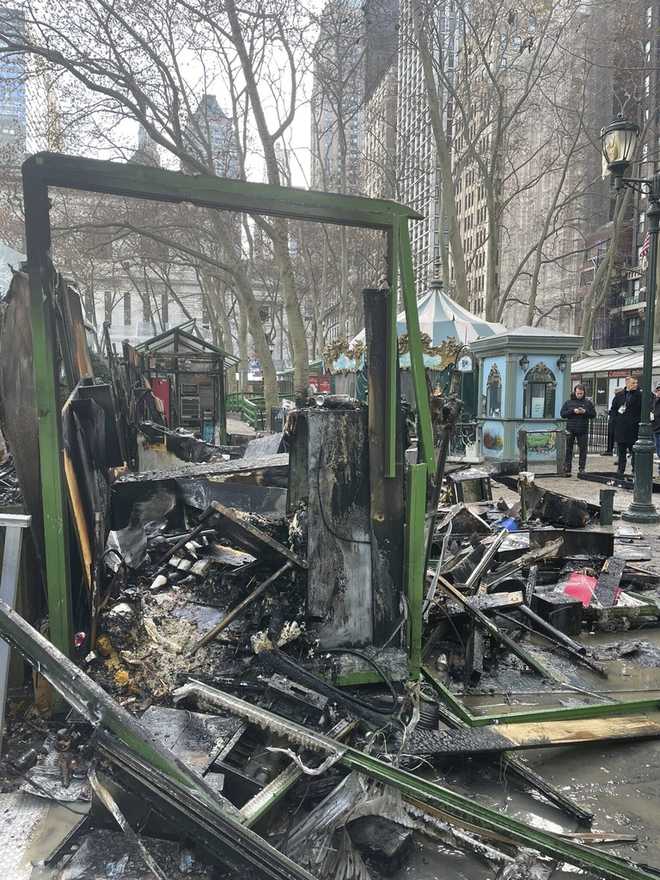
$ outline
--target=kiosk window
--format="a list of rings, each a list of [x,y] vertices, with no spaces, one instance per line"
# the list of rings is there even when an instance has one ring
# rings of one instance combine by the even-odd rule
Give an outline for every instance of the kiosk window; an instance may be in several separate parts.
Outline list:
[[[527,372],[524,382],[524,395],[523,418],[554,418],[555,412],[556,379],[554,373],[542,363],[537,365]]]

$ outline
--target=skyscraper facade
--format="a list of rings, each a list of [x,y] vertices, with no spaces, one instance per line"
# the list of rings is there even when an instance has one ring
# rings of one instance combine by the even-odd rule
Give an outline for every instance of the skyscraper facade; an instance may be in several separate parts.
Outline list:
[[[441,189],[436,149],[434,140],[421,60],[415,36],[411,0],[402,0],[400,14],[398,64],[397,162],[398,193],[397,199],[422,214],[423,219],[411,223],[411,243],[418,296],[426,290],[430,281],[442,275],[442,251],[447,232],[442,218]],[[429,34],[429,48],[435,58],[441,51],[449,70],[453,69],[454,45],[456,21],[453,1],[447,0],[436,5],[434,11],[435,22],[433,32]],[[452,101],[443,101],[441,109],[445,131],[451,141],[452,123]]]
[[[362,8],[358,0],[329,0],[322,11],[318,35],[314,49],[314,71],[311,102],[311,188],[327,191],[350,193],[360,192],[361,157],[363,129],[363,107],[365,91],[365,38]]]
[[[25,57],[19,54],[3,53],[0,57],[0,166],[5,168],[18,166],[24,157],[26,146],[26,127],[27,111],[26,88],[27,69]],[[21,42],[25,31],[25,17],[21,11],[7,7],[0,7],[0,31],[6,39],[16,35],[16,42]]]

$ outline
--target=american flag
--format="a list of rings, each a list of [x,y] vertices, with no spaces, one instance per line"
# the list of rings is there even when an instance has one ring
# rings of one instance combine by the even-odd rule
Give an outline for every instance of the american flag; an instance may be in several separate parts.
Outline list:
[[[644,258],[648,255],[650,246],[650,234],[651,233],[647,232],[641,247],[639,254],[640,258]]]

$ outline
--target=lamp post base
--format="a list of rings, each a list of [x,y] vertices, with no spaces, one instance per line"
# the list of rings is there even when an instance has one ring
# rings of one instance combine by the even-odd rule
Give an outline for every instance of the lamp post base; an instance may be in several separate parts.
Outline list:
[[[622,513],[622,519],[631,522],[647,524],[651,524],[660,522],[660,514],[653,504],[647,504],[632,502],[629,508]]]
[[[622,518],[629,522],[648,524],[660,522],[660,514],[655,507],[652,500],[653,486],[653,460],[656,444],[652,441],[650,423],[640,423],[639,438],[633,449],[635,457],[634,491],[633,500],[628,509],[622,513]]]

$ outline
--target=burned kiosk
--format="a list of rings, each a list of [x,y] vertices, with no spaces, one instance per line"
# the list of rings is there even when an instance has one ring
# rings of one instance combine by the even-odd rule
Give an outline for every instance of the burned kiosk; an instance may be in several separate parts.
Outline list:
[[[166,425],[171,428],[182,427],[200,434],[202,439],[210,443],[226,443],[226,370],[238,363],[238,358],[228,354],[189,330],[178,325],[139,344],[136,349],[142,361],[142,372],[148,379],[154,396],[161,401]]]
[[[373,308],[366,318],[373,326],[373,343],[369,366],[369,407],[367,416],[340,415],[337,426],[349,418],[364,419],[361,448],[332,449],[329,440],[323,451],[308,445],[302,424],[298,444],[302,453],[296,474],[298,494],[306,483],[321,500],[317,506],[319,519],[335,539],[330,545],[339,565],[330,565],[319,543],[319,566],[338,572],[330,591],[323,592],[312,561],[309,583],[319,583],[319,592],[312,591],[312,615],[319,623],[338,622],[357,605],[370,610],[370,622],[358,633],[349,626],[337,647],[406,645],[411,656],[411,675],[418,676],[425,545],[425,520],[427,488],[434,465],[433,439],[419,328],[408,225],[417,215],[410,209],[395,202],[313,192],[212,177],[186,175],[155,168],[50,154],[37,154],[23,165],[26,235],[34,349],[35,393],[38,417],[42,509],[47,512],[44,529],[46,581],[51,640],[68,655],[72,645],[71,574],[65,549],[69,523],[61,464],[62,429],[58,406],[53,293],[51,286],[49,191],[50,186],[158,201],[184,202],[208,209],[245,211],[271,216],[367,228],[384,232],[385,287],[366,296]],[[404,471],[396,317],[398,278],[406,312],[411,370],[419,425],[417,464],[410,466],[404,498]],[[365,461],[368,449],[368,470],[362,469],[359,487],[349,489],[356,496],[342,495],[349,508],[333,510],[328,502],[342,489],[324,482],[331,454],[336,464],[334,479],[347,488],[353,466]],[[353,535],[350,521],[338,522],[335,518],[359,513],[364,534]],[[408,598],[410,626],[407,639],[400,609],[404,591]],[[367,576],[358,581],[349,577],[357,553]],[[323,429],[338,438],[330,415],[322,417]]]

